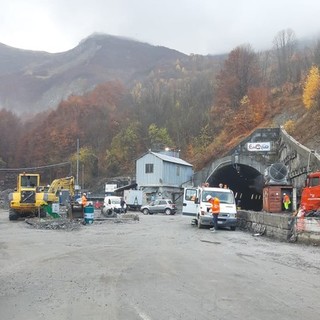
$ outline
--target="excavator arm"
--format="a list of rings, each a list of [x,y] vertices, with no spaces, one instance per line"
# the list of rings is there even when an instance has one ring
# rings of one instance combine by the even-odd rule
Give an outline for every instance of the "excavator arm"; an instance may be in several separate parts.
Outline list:
[[[53,181],[49,187],[48,192],[49,193],[57,195],[60,189],[69,190],[70,196],[73,197],[75,192],[75,190],[74,177],[72,176],[68,177],[66,177],[53,180]]]

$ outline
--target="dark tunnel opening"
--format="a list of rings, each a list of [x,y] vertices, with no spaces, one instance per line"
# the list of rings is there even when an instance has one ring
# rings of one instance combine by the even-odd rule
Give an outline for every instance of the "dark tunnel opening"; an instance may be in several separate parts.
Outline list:
[[[236,166],[231,164],[220,168],[216,171],[209,177],[208,182],[210,186],[215,187],[222,183],[228,186],[234,193],[236,200],[237,206],[245,210],[261,211],[263,206],[263,199],[262,195],[263,189],[263,175],[258,171],[252,167],[245,165],[241,165],[237,164]]]

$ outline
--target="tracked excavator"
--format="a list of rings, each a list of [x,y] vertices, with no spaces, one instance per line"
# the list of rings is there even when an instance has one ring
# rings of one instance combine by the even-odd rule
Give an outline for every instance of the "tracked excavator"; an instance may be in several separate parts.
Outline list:
[[[59,202],[60,198],[61,192],[65,191],[67,192],[69,197],[70,197],[70,200],[74,198],[75,192],[75,185],[74,178],[75,177],[71,176],[69,177],[59,178],[52,181],[51,185],[50,185],[44,193],[44,200],[48,202]]]
[[[59,203],[65,206],[67,210],[67,214],[69,218],[83,217],[83,206],[75,201],[75,180],[73,176],[68,176],[70,177],[66,177],[55,179],[47,189],[44,194],[44,200],[48,203]],[[55,214],[53,217],[57,217]]]

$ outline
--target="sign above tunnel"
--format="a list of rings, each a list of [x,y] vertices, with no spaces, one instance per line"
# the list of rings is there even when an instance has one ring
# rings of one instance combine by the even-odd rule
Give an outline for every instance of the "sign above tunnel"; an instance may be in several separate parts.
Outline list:
[[[271,143],[269,142],[258,142],[254,143],[247,143],[247,147],[248,151],[270,151],[271,149]]]

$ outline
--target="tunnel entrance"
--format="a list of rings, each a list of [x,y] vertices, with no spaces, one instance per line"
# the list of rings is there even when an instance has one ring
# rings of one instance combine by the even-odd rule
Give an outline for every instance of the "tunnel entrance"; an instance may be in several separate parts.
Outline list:
[[[235,166],[231,164],[222,167],[213,172],[211,176],[207,180],[212,187],[216,187],[221,183],[228,186],[234,193],[236,200],[238,206],[245,210],[261,211],[263,207],[263,199],[262,195],[263,189],[263,175],[258,171],[254,168],[246,165],[242,165],[238,164]]]

